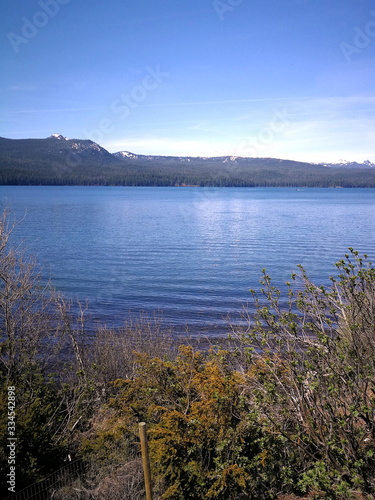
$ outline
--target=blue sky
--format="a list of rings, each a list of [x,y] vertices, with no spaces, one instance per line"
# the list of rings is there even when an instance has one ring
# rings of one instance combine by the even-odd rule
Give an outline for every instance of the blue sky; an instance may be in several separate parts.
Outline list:
[[[305,161],[375,160],[375,0],[161,0],[152,2],[148,0],[12,0],[3,11],[0,22],[0,81],[1,97],[0,136],[9,138],[46,137],[56,132],[68,137],[93,139],[111,152],[125,150],[141,154],[212,156],[225,155],[286,158]]]

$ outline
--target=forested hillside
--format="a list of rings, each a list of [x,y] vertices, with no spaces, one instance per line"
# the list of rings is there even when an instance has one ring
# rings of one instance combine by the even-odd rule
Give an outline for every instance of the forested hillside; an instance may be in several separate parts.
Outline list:
[[[329,166],[269,158],[216,157],[209,158],[193,157],[174,157],[111,154],[100,146],[89,140],[66,139],[61,136],[52,136],[46,139],[35,139],[15,140],[0,138],[0,185],[103,185],[132,186],[217,186],[240,187],[278,186],[313,187],[375,187],[375,168],[370,164],[360,164]]]

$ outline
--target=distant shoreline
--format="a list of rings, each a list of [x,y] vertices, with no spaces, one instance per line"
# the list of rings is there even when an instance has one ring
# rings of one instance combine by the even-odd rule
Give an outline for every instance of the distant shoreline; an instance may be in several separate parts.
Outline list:
[[[348,187],[375,187],[375,165],[368,161],[362,163],[352,162],[342,162],[335,164],[320,164],[273,158],[239,157],[180,157],[141,155],[125,152],[111,154],[99,145],[90,140],[70,139],[55,135],[45,139],[20,139],[16,140],[0,138],[0,185],[61,186],[92,186],[193,187],[234,187],[238,188],[281,187],[301,188],[308,187],[327,187],[331,188]]]

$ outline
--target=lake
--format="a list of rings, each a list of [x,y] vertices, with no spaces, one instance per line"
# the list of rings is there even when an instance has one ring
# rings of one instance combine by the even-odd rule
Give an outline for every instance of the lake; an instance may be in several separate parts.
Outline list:
[[[10,208],[13,216],[23,219],[13,232],[13,240],[18,243],[22,241],[28,253],[34,254],[43,266],[45,278],[50,277],[57,289],[70,297],[89,301],[90,320],[111,326],[121,325],[125,320],[142,312],[159,316],[178,333],[183,333],[187,324],[192,334],[222,332],[227,323],[224,318],[228,315],[236,316],[251,298],[249,288],[260,288],[261,269],[265,267],[277,286],[282,286],[297,269],[297,264],[302,264],[316,283],[328,284],[328,276],[335,273],[334,263],[342,257],[349,246],[375,259],[375,189],[262,188],[78,187],[0,186],[1,204]]]

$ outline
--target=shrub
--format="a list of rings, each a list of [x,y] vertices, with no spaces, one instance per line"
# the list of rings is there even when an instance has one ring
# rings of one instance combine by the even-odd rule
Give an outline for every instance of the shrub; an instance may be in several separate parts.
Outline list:
[[[307,492],[311,489],[321,490],[333,498],[350,499],[356,490],[371,494],[375,486],[375,310],[375,271],[366,257],[362,258],[353,249],[336,265],[340,275],[331,278],[331,287],[316,286],[309,280],[305,270],[301,268],[302,289],[295,291],[289,283],[287,308],[280,306],[280,291],[272,286],[270,277],[264,273],[262,292],[265,302],[254,293],[257,309],[254,322],[238,336],[249,347],[247,363],[253,365],[247,373],[247,395],[253,400],[270,431],[286,439],[288,450],[298,456],[299,478],[296,491]]]

